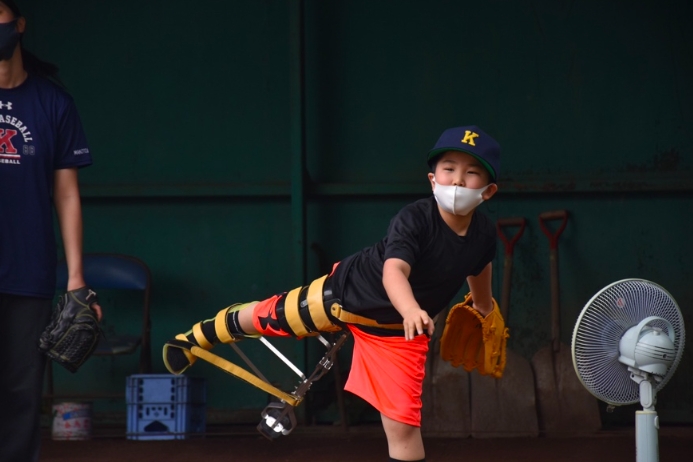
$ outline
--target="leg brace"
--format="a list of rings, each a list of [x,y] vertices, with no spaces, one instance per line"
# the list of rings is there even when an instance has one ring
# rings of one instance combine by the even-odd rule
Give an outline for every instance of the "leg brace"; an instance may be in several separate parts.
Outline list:
[[[164,345],[164,361],[170,372],[180,374],[200,358],[229,373],[280,399],[281,403],[271,403],[262,414],[263,420],[257,428],[263,435],[271,439],[290,432],[296,424],[292,407],[298,406],[314,381],[322,377],[333,365],[335,356],[349,335],[347,330],[332,343],[321,336],[319,332],[338,332],[347,323],[390,329],[402,329],[402,324],[381,324],[374,320],[344,310],[339,299],[335,298],[328,277],[324,276],[308,285],[291,290],[278,300],[275,309],[277,322],[283,331],[295,337],[317,337],[328,350],[308,378],[262,336],[244,334],[235,320],[236,312],[244,308],[249,304],[237,304],[221,310],[215,318],[198,323],[187,333],[178,335]],[[258,338],[276,355],[299,375],[300,381],[293,393],[287,393],[273,386],[269,382],[234,343],[246,337]],[[209,351],[218,342],[230,344],[255,373],[254,374]],[[181,367],[172,360],[175,350],[183,351],[185,364]]]
[[[327,275],[313,281],[309,286],[299,287],[288,292],[285,297],[279,300],[276,307],[276,315],[278,323],[285,332],[297,337],[314,336],[321,332],[335,332],[341,330],[345,323],[399,330],[403,329],[402,324],[380,324],[375,320],[346,311],[342,308],[340,300],[334,296],[330,280]]]
[[[170,372],[176,374],[181,374],[197,360],[197,356],[191,353],[191,347],[195,346],[209,351],[218,343],[232,344],[246,337],[256,338],[260,335],[248,335],[244,333],[238,324],[237,319],[238,312],[247,307],[249,303],[232,305],[219,311],[215,318],[207,319],[196,324],[188,332],[176,335],[175,342],[171,340],[164,345],[163,352],[163,358],[165,365]]]

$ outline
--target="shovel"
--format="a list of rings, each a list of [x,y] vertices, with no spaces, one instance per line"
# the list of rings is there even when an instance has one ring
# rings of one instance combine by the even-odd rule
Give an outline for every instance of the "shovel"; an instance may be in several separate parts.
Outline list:
[[[503,375],[500,379],[471,373],[471,416],[472,436],[476,438],[507,437],[536,437],[539,433],[536,407],[534,377],[531,366],[525,358],[507,348],[506,365]],[[505,245],[504,274],[500,309],[507,326],[511,285],[513,252],[515,244],[522,235],[526,225],[526,219],[522,217],[497,220],[497,233]],[[505,235],[504,227],[520,227],[509,241]]]
[[[470,374],[461,367],[454,367],[447,361],[442,360],[439,353],[440,347],[439,337],[444,329],[446,317],[445,312],[437,316],[435,331],[431,340],[426,367],[426,374],[423,385],[422,400],[423,404],[421,429],[423,436],[447,437],[452,438],[466,438],[470,436],[471,430],[470,387]]]
[[[558,267],[558,239],[565,228],[568,220],[568,212],[563,210],[540,213],[539,222],[542,230],[549,240],[551,283],[551,343],[536,352],[531,361],[535,376],[540,431],[548,436],[566,434],[592,433],[600,429],[601,422],[597,400],[582,385],[574,370],[570,346],[560,341],[560,301]],[[562,220],[554,233],[548,228],[547,221]]]

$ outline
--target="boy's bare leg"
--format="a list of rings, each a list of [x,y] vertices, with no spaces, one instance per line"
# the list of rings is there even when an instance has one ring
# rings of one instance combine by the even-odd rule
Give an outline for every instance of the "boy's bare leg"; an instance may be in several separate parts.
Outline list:
[[[396,421],[389,418],[381,413],[381,418],[384,430],[388,441],[389,455],[391,458],[403,461],[418,461],[425,458],[425,453],[420,428],[415,426]]]
[[[253,321],[253,312],[255,307],[258,303],[251,303],[246,307],[238,312],[238,319],[241,329],[249,335],[254,335],[259,333],[254,326]]]

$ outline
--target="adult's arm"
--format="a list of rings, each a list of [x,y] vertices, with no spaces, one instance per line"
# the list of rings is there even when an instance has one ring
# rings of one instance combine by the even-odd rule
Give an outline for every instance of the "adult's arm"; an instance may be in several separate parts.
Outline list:
[[[74,290],[85,286],[82,258],[83,230],[83,225],[78,180],[78,173],[77,168],[56,169],[54,176],[54,203],[57,215],[64,248],[68,271],[68,278],[67,291]],[[99,320],[103,317],[100,305],[96,304],[92,306]]]

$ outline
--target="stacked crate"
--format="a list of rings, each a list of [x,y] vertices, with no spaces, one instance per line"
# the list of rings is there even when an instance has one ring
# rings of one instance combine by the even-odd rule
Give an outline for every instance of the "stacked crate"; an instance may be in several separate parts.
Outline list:
[[[203,436],[206,429],[206,384],[204,379],[170,374],[137,374],[128,377],[126,386],[127,420],[127,438],[134,440],[157,440],[184,439],[194,436]]]

